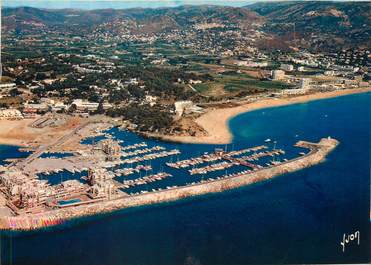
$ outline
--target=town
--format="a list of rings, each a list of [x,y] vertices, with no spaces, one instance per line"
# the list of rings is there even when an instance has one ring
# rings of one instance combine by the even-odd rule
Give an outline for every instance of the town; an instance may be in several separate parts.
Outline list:
[[[114,118],[122,118],[124,125],[133,130],[144,132],[201,136],[203,131],[194,124],[193,120],[207,110],[209,105],[217,106],[226,102],[242,102],[271,97],[281,98],[330,91],[357,88],[368,88],[370,79],[369,66],[370,51],[365,47],[348,47],[338,50],[315,50],[307,48],[299,34],[294,35],[291,45],[283,49],[267,48],[261,45],[271,37],[264,29],[264,24],[261,18],[244,10],[243,18],[253,22],[247,26],[236,20],[217,18],[210,22],[197,18],[193,24],[179,28],[166,21],[154,29],[138,21],[140,29],[131,27],[128,19],[122,18],[99,24],[95,28],[81,31],[58,25],[25,21],[20,33],[8,19],[2,25],[2,70],[0,92],[1,119],[29,119],[54,113],[85,117],[96,114],[104,114]],[[16,15],[17,9],[11,10],[6,12]],[[26,12],[35,12],[32,8],[24,8]],[[312,42],[319,42],[322,36],[318,36]],[[47,126],[47,121],[36,126]],[[48,15],[53,11],[43,11]],[[213,12],[222,12],[218,8]]]
[[[2,9],[2,29],[0,99],[0,143],[19,147],[23,156],[5,159],[0,169],[0,229],[31,230],[59,224],[76,217],[98,214],[130,207],[177,200],[193,196],[222,191],[265,180],[314,165],[323,161],[339,142],[327,135],[315,142],[297,141],[293,152],[277,146],[277,140],[266,139],[264,144],[228,146],[232,142],[227,123],[231,117],[249,110],[347,94],[366,92],[370,91],[369,48],[363,37],[353,38],[360,43],[345,40],[335,48],[327,40],[333,35],[339,42],[342,34],[337,31],[306,35],[305,27],[299,32],[300,24],[269,23],[279,28],[268,28],[269,20],[257,9],[209,6],[184,6],[176,8],[112,10],[53,10],[24,7]],[[179,143],[218,144],[204,152],[191,151]],[[323,15],[349,20],[341,11],[327,10]],[[306,13],[305,16],[316,17],[318,13]]]

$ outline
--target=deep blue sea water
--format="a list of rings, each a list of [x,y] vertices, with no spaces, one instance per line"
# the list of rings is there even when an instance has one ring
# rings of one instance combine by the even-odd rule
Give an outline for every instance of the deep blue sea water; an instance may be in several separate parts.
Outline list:
[[[135,208],[93,218],[84,218],[47,231],[27,233],[2,233],[1,238],[1,264],[84,264],[95,265],[126,264],[165,265],[184,264],[232,264],[291,263],[353,263],[369,261],[370,235],[369,209],[370,203],[370,106],[371,93],[322,100],[301,104],[265,109],[239,115],[229,122],[234,136],[233,145],[237,147],[260,145],[267,138],[276,139],[278,146],[288,150],[298,140],[318,141],[322,137],[331,136],[339,140],[340,144],[324,163],[290,174],[284,175],[268,181],[226,192],[189,199],[180,202]],[[183,154],[196,156],[205,150],[212,151],[215,146],[174,144],[149,141],[149,146],[158,144],[171,148],[180,148]],[[360,230],[361,244],[349,244],[343,253],[340,243],[344,233],[348,234]],[[0,158],[19,156],[15,147],[0,147]],[[128,141],[142,141],[141,137],[125,132],[115,133]]]

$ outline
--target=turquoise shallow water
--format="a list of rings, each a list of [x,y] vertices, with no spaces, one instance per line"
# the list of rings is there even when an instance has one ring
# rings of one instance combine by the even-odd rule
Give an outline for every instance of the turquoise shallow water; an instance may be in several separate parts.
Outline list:
[[[278,146],[290,150],[290,146],[300,139],[316,141],[329,135],[339,140],[340,144],[325,162],[310,168],[278,177],[269,181],[222,193],[171,203],[120,211],[109,215],[92,218],[86,218],[46,231],[27,233],[1,233],[1,264],[191,264],[240,264],[273,263],[352,263],[368,261],[370,224],[369,220],[370,186],[370,93],[316,101],[308,103],[260,110],[240,115],[230,121],[235,147],[259,145],[267,138],[278,140]],[[149,141],[153,145],[158,144],[181,149],[184,155],[196,155],[206,150],[211,151],[215,146],[203,145],[164,144],[156,141]],[[350,243],[343,254],[340,243],[344,233],[348,234],[360,230],[361,238],[360,245]],[[16,148],[0,147],[0,159],[19,155]],[[116,132],[118,136],[134,142],[143,140],[128,132]]]

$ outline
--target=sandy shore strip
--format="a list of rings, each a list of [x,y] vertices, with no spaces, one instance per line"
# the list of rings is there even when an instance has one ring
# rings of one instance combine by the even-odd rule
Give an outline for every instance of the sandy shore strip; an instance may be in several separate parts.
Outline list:
[[[307,102],[321,99],[330,98],[347,95],[361,93],[371,92],[371,87],[366,88],[348,89],[317,93],[288,98],[279,98],[265,99],[254,102],[241,105],[236,107],[228,108],[211,109],[194,121],[207,131],[208,135],[200,137],[188,136],[158,136],[163,140],[186,143],[211,144],[229,144],[232,140],[232,135],[229,129],[228,123],[230,119],[239,114],[259,109]]]

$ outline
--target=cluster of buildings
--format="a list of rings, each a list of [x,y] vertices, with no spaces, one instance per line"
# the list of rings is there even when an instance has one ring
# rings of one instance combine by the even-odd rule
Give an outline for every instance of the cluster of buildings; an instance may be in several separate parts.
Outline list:
[[[175,60],[176,56],[161,54],[157,49],[157,44],[174,47],[175,55],[179,50],[190,51],[202,61],[214,60],[211,64],[223,66],[230,64],[231,59],[236,66],[271,71],[271,80],[292,84],[299,90],[287,90],[286,93],[307,92],[309,88],[342,88],[369,85],[368,59],[371,53],[365,49],[345,50],[339,53],[312,53],[304,49],[294,52],[280,51],[268,52],[259,48],[262,40],[270,36],[262,31],[260,21],[246,27],[224,19],[209,21],[201,19],[188,27],[171,27],[157,31],[150,30],[150,25],[140,24],[134,31],[130,20],[124,17],[103,23],[87,33],[75,32],[68,34],[64,30],[53,32],[46,28],[35,34],[5,38],[5,43],[9,46],[15,43],[31,48],[34,43],[41,46],[49,45],[50,54],[45,54],[39,58],[18,58],[13,62],[4,64],[4,70],[11,76],[21,77],[15,81],[0,84],[0,97],[9,97],[9,90],[18,89],[22,95],[22,106],[0,110],[0,119],[17,119],[32,117],[38,113],[53,112],[64,112],[71,109],[79,115],[87,115],[101,107],[106,110],[116,106],[121,107],[133,103],[154,105],[163,103],[150,92],[151,88],[144,87],[144,81],[132,76],[115,76],[108,80],[107,77],[126,67],[125,62],[135,60],[143,64],[184,66],[182,60]],[[191,113],[198,113],[203,111],[189,100],[174,102],[176,117]],[[144,100],[139,100],[133,96],[123,94],[132,86],[139,87],[138,91],[145,91]],[[100,84],[89,82],[87,76],[102,76],[107,82]],[[113,106],[106,101],[99,103],[102,99],[111,101],[118,95],[125,99]],[[22,78],[32,72],[29,68],[41,70],[32,78]],[[315,79],[319,76],[334,77],[331,81],[321,82]],[[199,84],[201,80],[189,80],[187,87],[193,88],[191,84]],[[186,62],[193,61],[192,56],[184,55]],[[164,109],[169,111],[172,106],[163,104]],[[65,47],[67,42],[68,48],[63,53],[59,47]],[[81,96],[82,86],[86,87],[85,94]],[[131,47],[133,43],[140,48]]]
[[[102,24],[89,36],[92,40],[101,39],[109,43],[121,42],[134,43],[142,43],[151,44],[158,40],[170,44],[176,44],[183,48],[191,50],[198,54],[218,55],[226,57],[256,50],[255,42],[265,35],[259,29],[259,24],[254,23],[248,28],[241,28],[241,26],[233,22],[224,21],[222,22],[202,22],[196,23],[192,26],[180,29],[176,28],[169,28],[163,31],[155,32],[157,31],[146,30],[146,25],[139,25],[139,30],[133,30],[130,26],[131,22],[124,18],[121,18]],[[164,64],[168,60],[160,58],[152,61],[153,64]],[[106,29],[114,29],[111,31]]]
[[[40,177],[33,172],[24,170],[16,164],[0,168],[0,189],[7,201],[7,205],[11,210],[17,214],[42,211],[46,207],[57,208],[61,208],[66,205],[62,203],[67,200],[71,203],[83,204],[93,202],[97,200],[109,199],[118,194],[118,190],[113,179],[115,175],[104,167],[98,166],[90,167],[86,168],[88,172],[86,177],[82,178],[86,180],[86,184],[77,179],[73,179],[62,181],[58,184],[51,185],[48,181]],[[111,139],[107,139],[99,142],[92,151],[95,156],[103,161],[111,161],[119,159],[121,155],[121,147],[118,142]]]
[[[88,114],[89,112],[93,112],[97,110],[100,103],[95,102],[91,102],[87,100],[80,99],[76,99],[70,104],[66,104],[60,101],[47,98],[41,98],[39,103],[31,103],[27,102],[23,104],[21,110],[10,108],[0,109],[0,119],[14,120],[26,118],[34,118],[38,114],[43,114],[49,112],[65,112],[69,110],[73,105],[75,108],[74,113],[81,114]],[[102,107],[105,111],[113,106],[106,102],[102,102]]]
[[[99,142],[101,150],[107,155],[106,159],[109,161],[112,161],[117,160],[120,158],[122,149],[118,142],[114,141],[111,139],[107,139]]]
[[[7,172],[0,174],[0,185],[7,201],[7,205],[16,213],[25,212],[36,209],[45,205],[56,206],[57,201],[63,199],[63,198],[81,194],[85,189],[84,185],[80,182],[76,180],[68,180],[56,185],[51,185],[45,180],[41,180],[36,177],[28,175],[17,169],[8,169]]]
[[[89,196],[94,199],[104,198],[111,199],[111,197],[117,194],[117,190],[114,185],[112,181],[112,180],[114,176],[107,171],[106,169],[102,168],[90,168],[88,171],[87,181],[90,187],[88,191]]]

